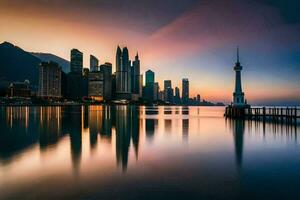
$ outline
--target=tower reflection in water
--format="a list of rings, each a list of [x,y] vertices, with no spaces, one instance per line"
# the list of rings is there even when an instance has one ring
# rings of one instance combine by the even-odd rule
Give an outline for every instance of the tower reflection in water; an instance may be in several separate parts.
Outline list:
[[[229,125],[230,130],[232,133],[234,144],[235,159],[236,165],[239,171],[242,169],[243,163],[243,157],[245,138],[249,139],[253,134],[262,133],[263,139],[266,141],[270,139],[276,142],[276,140],[281,141],[287,140],[294,141],[297,145],[297,130],[300,126],[297,124],[286,124],[279,122],[269,121],[265,121],[237,119],[226,119],[226,124]]]

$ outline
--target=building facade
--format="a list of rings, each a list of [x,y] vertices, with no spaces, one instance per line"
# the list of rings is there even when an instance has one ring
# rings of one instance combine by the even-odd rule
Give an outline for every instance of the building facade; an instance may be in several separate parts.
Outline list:
[[[88,96],[92,99],[96,101],[102,101],[103,99],[104,90],[104,86],[103,73],[100,71],[94,71],[89,73],[88,91]]]
[[[116,98],[119,99],[125,99],[129,100],[131,97],[131,68],[129,60],[129,53],[127,47],[124,47],[122,51],[118,45],[117,49],[116,56]]]
[[[51,61],[49,62],[42,62],[39,67],[39,79],[38,96],[42,98],[60,98],[61,96],[61,67],[56,63]]]
[[[131,74],[132,74],[131,81],[132,85],[131,83],[131,90],[133,94],[139,94],[140,92],[140,62],[138,54],[138,52],[135,57],[135,60],[133,61],[132,70]]]
[[[71,52],[70,67],[70,71],[74,73],[78,73],[82,74],[83,66],[83,53],[81,52],[77,49],[72,49]]]
[[[24,82],[14,82],[9,85],[8,92],[8,96],[11,97],[18,97],[29,98],[31,97],[31,93],[30,84],[29,80],[25,80]]]
[[[95,56],[91,55],[90,56],[90,71],[99,71],[99,61]]]
[[[189,103],[189,80],[187,78],[183,78],[185,79],[182,79],[182,102],[184,105],[188,105]]]
[[[172,88],[172,84],[171,80],[164,80],[164,101],[167,103],[173,103],[173,97],[174,92]]]
[[[110,101],[112,98],[112,64],[107,62],[106,63],[100,66],[100,70],[103,74],[103,100],[108,101]]]
[[[145,72],[145,80],[146,84],[145,84],[143,97],[147,102],[148,103],[152,103],[154,100],[154,87],[155,77],[155,73],[153,71],[149,70]]]

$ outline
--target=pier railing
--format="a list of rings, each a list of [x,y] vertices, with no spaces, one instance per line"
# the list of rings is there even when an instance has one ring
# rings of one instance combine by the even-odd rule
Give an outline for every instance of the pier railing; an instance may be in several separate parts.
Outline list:
[[[293,120],[297,120],[300,116],[300,108],[294,107],[284,107],[286,108],[280,107],[258,107],[260,108],[254,107],[244,108],[228,106],[226,108],[224,116],[226,117],[235,118],[244,118],[242,117],[251,118],[267,118],[275,120],[288,120],[286,121]]]

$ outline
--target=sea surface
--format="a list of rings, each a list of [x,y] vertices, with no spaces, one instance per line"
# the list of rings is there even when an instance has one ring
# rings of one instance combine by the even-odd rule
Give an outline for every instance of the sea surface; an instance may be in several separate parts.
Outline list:
[[[230,120],[223,117],[225,107],[162,107],[112,106],[68,106],[54,107],[0,107],[0,199],[105,199],[152,199],[295,199],[300,199],[300,126],[268,122],[241,120]]]

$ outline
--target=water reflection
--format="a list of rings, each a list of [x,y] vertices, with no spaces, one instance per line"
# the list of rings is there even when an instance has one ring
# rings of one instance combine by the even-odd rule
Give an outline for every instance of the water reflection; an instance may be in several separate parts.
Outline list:
[[[183,194],[196,194],[203,191],[207,196],[222,197],[222,192],[211,194],[209,188],[215,188],[230,181],[236,191],[245,184],[242,178],[245,173],[244,180],[256,174],[256,179],[264,177],[274,166],[276,174],[276,160],[284,160],[287,171],[296,178],[300,177],[287,163],[293,166],[300,166],[300,160],[294,155],[299,155],[297,134],[299,130],[299,125],[293,126],[280,123],[273,123],[266,121],[258,121],[223,119],[223,108],[189,107],[148,107],[126,106],[66,106],[64,107],[0,107],[0,191],[5,181],[12,184],[14,194],[14,186],[20,182],[14,180],[16,174],[21,175],[21,180],[29,185],[44,179],[48,174],[59,177],[68,173],[77,180],[71,180],[67,183],[75,185],[79,190],[85,183],[92,192],[97,193],[101,187],[89,188],[93,184],[100,182],[98,186],[109,180],[117,173],[122,176],[126,173],[126,181],[120,179],[114,180],[112,184],[135,184],[138,179],[141,184],[139,189],[147,190],[148,185],[155,186],[163,191],[183,191]],[[266,170],[264,167],[266,159],[271,163]],[[263,173],[255,173],[261,166]],[[233,187],[228,187],[227,194],[231,192]],[[124,187],[124,192],[119,194],[126,194],[128,188]],[[148,194],[152,195],[152,187]],[[163,184],[160,177],[164,179]]]
[[[287,124],[279,122],[280,123],[274,123],[276,122],[262,120],[262,121],[257,120],[251,121],[253,120],[231,119],[226,119],[226,124],[229,125],[230,131],[232,132],[234,143],[236,165],[239,170],[242,166],[243,162],[243,157],[244,143],[245,133],[246,131],[247,137],[251,137],[255,136],[255,138],[259,138],[262,136],[263,140],[266,144],[268,140],[277,141],[294,141],[295,144],[298,144],[297,131],[299,128],[299,124]]]

